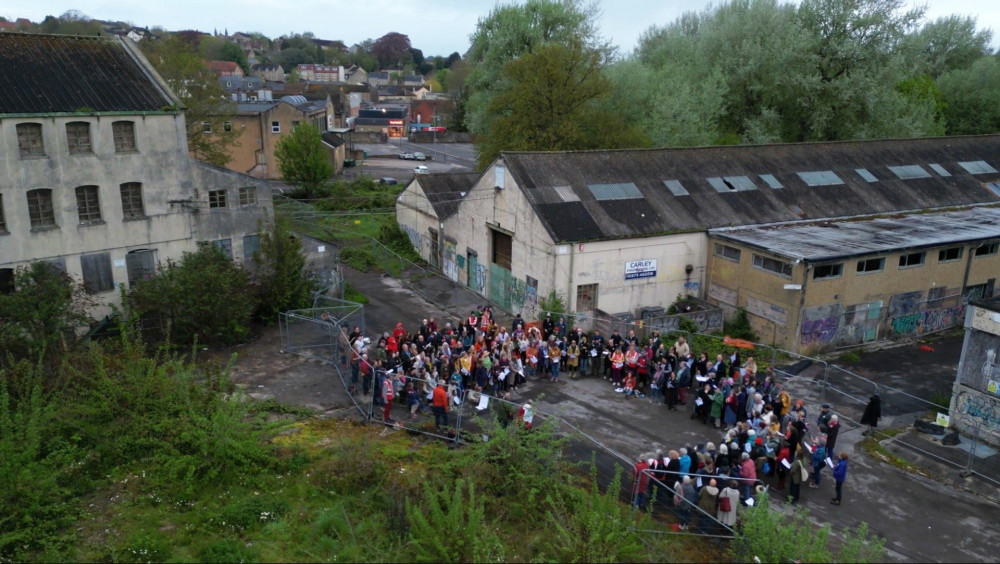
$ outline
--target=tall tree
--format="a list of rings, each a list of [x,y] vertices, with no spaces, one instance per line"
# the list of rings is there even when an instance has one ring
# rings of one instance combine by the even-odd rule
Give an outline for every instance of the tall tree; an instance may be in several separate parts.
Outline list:
[[[193,47],[173,35],[166,35],[159,39],[143,40],[139,44],[148,59],[181,100],[185,113],[188,148],[196,158],[223,167],[230,159],[230,149],[237,141],[238,131],[225,131],[224,122],[231,122],[236,112],[235,103],[228,99],[218,82],[218,77],[208,69]],[[207,121],[209,128],[203,127]]]
[[[466,59],[470,66],[467,84],[470,94],[466,110],[466,124],[469,130],[478,133],[485,131],[489,124],[487,109],[493,96],[507,87],[499,80],[505,65],[523,55],[532,53],[539,47],[553,43],[567,45],[578,43],[600,54],[606,60],[615,53],[610,44],[599,36],[596,21],[599,11],[595,4],[585,5],[582,0],[529,0],[523,4],[506,4],[495,7],[488,16],[480,19],[471,38],[472,43]]]
[[[918,71],[927,73],[934,79],[949,71],[968,68],[976,61],[991,54],[992,31],[988,30],[977,30],[975,17],[951,15],[934,20],[926,24],[917,32],[908,36],[903,47],[909,51],[908,55],[914,58]]]
[[[626,124],[621,113],[600,107],[600,103],[610,90],[610,82],[601,73],[602,53],[579,44],[566,45],[555,43],[539,47],[531,54],[523,55],[505,66],[501,77],[506,87],[492,98],[487,109],[492,118],[485,132],[477,137],[478,163],[481,169],[487,167],[502,150],[533,151],[599,149],[649,146],[649,140],[641,131]]]
[[[413,64],[414,60],[410,39],[406,35],[396,32],[391,32],[374,41],[371,47],[371,54],[376,57],[381,68],[401,68]]]
[[[291,134],[282,138],[277,145],[275,152],[282,180],[290,184],[304,188],[311,193],[329,181],[333,173],[333,166],[330,161],[330,157],[323,145],[321,135],[317,127],[310,124],[300,124]]]
[[[945,108],[944,113],[948,135],[983,134],[993,134],[1000,133],[1000,57],[990,56],[979,59],[966,69],[957,69],[942,75],[937,82]]]

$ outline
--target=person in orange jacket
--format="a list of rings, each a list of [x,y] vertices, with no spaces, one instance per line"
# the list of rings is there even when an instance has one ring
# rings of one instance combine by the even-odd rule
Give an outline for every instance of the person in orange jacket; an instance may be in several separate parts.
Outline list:
[[[449,402],[445,380],[439,380],[432,393],[432,411],[435,417],[435,425],[438,430],[442,430],[442,420],[444,426],[448,426],[448,406]]]

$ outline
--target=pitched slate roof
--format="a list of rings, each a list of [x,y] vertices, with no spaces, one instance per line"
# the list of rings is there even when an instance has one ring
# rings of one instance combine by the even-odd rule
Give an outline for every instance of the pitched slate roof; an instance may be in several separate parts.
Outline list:
[[[413,181],[419,184],[439,219],[443,221],[455,213],[461,200],[466,196],[480,176],[480,173],[454,172],[434,173],[416,175]]]
[[[555,242],[641,237],[677,231],[700,231],[710,228],[877,214],[997,202],[1000,197],[983,185],[1000,179],[1000,135],[964,137],[663,149],[562,152],[504,152],[501,157]],[[688,195],[675,195],[666,182],[677,180]],[[889,169],[913,164],[921,167],[923,174],[916,169]],[[970,163],[985,163],[985,169]]]
[[[724,239],[763,249],[793,259],[807,260],[812,262],[914,249],[972,242],[1000,238],[1000,208],[991,206],[936,213],[907,214],[868,220],[848,220],[815,222],[710,230],[711,234]]]
[[[100,37],[68,36],[4,33],[0,37],[0,114],[42,114],[79,111],[85,108],[95,112],[122,112],[157,111],[176,104],[165,88],[161,87],[144,61],[139,57],[116,36]]]

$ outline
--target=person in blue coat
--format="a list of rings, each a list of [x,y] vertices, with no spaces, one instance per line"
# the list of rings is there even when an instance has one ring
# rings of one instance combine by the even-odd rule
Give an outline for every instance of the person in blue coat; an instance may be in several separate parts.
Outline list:
[[[843,484],[846,478],[848,467],[848,454],[845,452],[840,453],[838,462],[833,471],[833,475],[836,486],[836,496],[831,500],[831,504],[837,505],[841,504]]]

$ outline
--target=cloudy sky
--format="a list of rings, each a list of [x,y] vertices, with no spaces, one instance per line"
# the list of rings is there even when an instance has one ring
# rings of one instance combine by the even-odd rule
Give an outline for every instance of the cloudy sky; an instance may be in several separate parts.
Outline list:
[[[96,19],[127,21],[141,27],[161,26],[169,30],[194,29],[205,31],[259,31],[272,38],[283,34],[310,31],[320,38],[342,40],[349,45],[393,31],[408,35],[413,46],[422,50],[425,55],[447,55],[453,52],[464,53],[469,45],[469,38],[479,18],[486,16],[498,2],[491,0],[242,0],[238,2],[215,0],[40,0],[0,0],[0,15],[10,19],[22,17],[38,22],[48,15],[59,15],[74,8]],[[619,47],[622,53],[628,53],[635,47],[641,34],[653,24],[664,25],[686,11],[703,9],[710,3],[703,0],[597,0],[603,11],[599,21],[602,34]],[[928,20],[951,13],[977,17],[979,28],[991,28],[994,32],[994,50],[1000,43],[1000,2],[993,0],[926,0]]]

